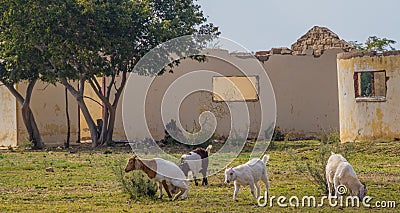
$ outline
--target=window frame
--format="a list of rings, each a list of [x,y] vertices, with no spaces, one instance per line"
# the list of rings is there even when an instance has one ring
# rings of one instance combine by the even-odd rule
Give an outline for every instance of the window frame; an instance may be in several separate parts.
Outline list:
[[[233,75],[235,76],[213,76],[212,79],[212,101],[217,103],[220,102],[257,102],[259,101],[260,85],[259,81],[259,77],[258,75],[244,76],[239,76]],[[219,99],[216,98],[218,95],[214,93],[215,85],[215,78],[255,78],[256,82],[255,89],[256,97],[253,99],[245,99],[245,98],[241,100],[224,100],[223,98]]]
[[[368,71],[355,71],[353,77],[354,82],[353,83],[354,87],[354,91],[356,102],[383,102],[387,100],[387,82],[389,78],[386,74],[386,70],[372,70]],[[367,97],[361,96],[361,94],[360,90],[362,85],[361,84],[361,74],[364,73],[371,73],[372,80],[371,81],[371,85],[372,95]],[[384,84],[385,89],[384,96],[375,96],[376,91],[375,80],[375,76],[374,74],[379,72],[383,72],[384,74]]]

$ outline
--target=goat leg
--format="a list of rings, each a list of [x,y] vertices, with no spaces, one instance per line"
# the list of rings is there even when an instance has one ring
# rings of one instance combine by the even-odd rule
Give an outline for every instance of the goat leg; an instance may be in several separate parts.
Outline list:
[[[202,183],[203,187],[204,185],[208,185],[208,181],[207,177],[203,177]]]
[[[162,191],[162,184],[159,182],[157,182],[157,184],[159,192],[159,197],[157,198],[162,199],[163,194]]]
[[[250,185],[251,193],[254,198],[257,198],[255,192],[255,190],[254,183],[250,183]]]
[[[202,185],[208,185],[208,184],[207,173],[206,175],[207,171],[206,169],[202,169],[201,171],[203,178]]]
[[[162,184],[169,198],[169,201],[172,201],[172,196],[168,188],[168,186],[165,180],[164,181],[163,179]]]
[[[233,198],[235,200],[240,188],[240,185],[235,183],[234,184],[235,188]]]

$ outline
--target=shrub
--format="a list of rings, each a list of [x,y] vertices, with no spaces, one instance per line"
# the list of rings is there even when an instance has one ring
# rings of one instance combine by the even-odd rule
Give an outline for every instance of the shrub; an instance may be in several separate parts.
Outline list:
[[[274,130],[274,131],[273,135],[272,140],[277,141],[283,141],[287,138],[286,137],[285,133],[282,132],[279,127],[276,127]]]
[[[339,132],[335,129],[331,129],[331,130],[327,132],[323,131],[325,132],[320,136],[319,140],[324,143],[339,143],[340,141],[340,136]]]
[[[177,126],[175,120],[171,120],[166,126],[164,139],[160,141],[167,146],[172,146],[183,145],[187,148],[192,149],[199,147],[205,148],[212,143],[213,138],[214,140],[214,135],[211,137],[206,137],[208,136],[207,131],[203,132],[206,134],[202,135],[197,135],[192,137],[186,138],[182,132]],[[193,129],[188,131],[190,133],[196,133],[200,131],[202,129],[199,127],[194,125]],[[177,140],[170,135],[171,132],[177,139]]]
[[[116,161],[112,168],[118,182],[124,191],[126,193],[130,195],[130,199],[135,200],[139,200],[142,198],[150,198],[154,199],[157,191],[157,185],[146,176],[143,172],[139,171],[133,171],[127,174],[125,173],[124,169],[124,165],[125,161],[121,159]]]
[[[268,147],[269,150],[276,150],[278,149],[278,145],[274,142],[280,141],[284,141],[287,142],[287,135],[282,131],[281,131],[279,127],[269,126],[271,127],[264,131],[265,135],[265,137],[268,138],[272,132],[272,136]]]

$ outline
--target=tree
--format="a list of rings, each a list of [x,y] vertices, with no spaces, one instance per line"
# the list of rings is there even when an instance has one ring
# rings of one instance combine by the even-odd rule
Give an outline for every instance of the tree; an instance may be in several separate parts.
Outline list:
[[[370,36],[368,38],[364,44],[360,43],[359,43],[356,41],[350,41],[350,42],[355,48],[355,49],[363,51],[367,51],[369,50],[381,52],[389,50],[395,50],[395,49],[392,45],[392,44],[396,44],[396,41],[390,39],[384,38],[379,38],[376,36]]]
[[[350,41],[350,43],[354,46],[356,50],[363,51],[372,51],[383,52],[389,50],[395,50],[395,48],[391,45],[396,44],[396,41],[390,39],[384,38],[379,38],[376,36],[370,36],[365,42],[364,44],[360,43],[356,41]],[[372,79],[373,77],[371,73],[361,73],[360,78],[361,76],[361,88],[360,95],[363,97],[369,97],[373,94],[372,87]]]
[[[29,5],[19,1],[3,0],[0,4],[0,11],[2,15],[0,22],[0,80],[4,86],[6,86],[22,107],[21,108],[23,121],[28,133],[29,139],[33,144],[33,148],[38,149],[45,148],[30,105],[32,97],[32,93],[35,85],[38,80],[49,82],[45,76],[49,66],[48,57],[41,48],[40,43],[41,38],[33,35],[40,34],[45,34],[46,30],[45,20],[42,18],[46,16],[41,9],[41,1],[31,1]],[[22,82],[26,82],[27,86],[25,94],[18,91],[15,85]]]
[[[218,35],[218,29],[211,24],[209,24],[198,6],[191,0],[108,0],[104,1],[96,0],[81,1],[77,0],[64,0],[50,1],[40,0],[38,1],[17,1],[13,3],[8,2],[16,10],[21,11],[20,15],[29,13],[41,15],[38,21],[29,19],[28,25],[18,26],[22,31],[26,28],[34,30],[38,28],[43,30],[30,34],[29,38],[36,42],[24,42],[20,44],[40,52],[39,56],[43,58],[36,63],[46,67],[44,73],[35,75],[34,79],[43,77],[46,81],[57,81],[64,85],[76,100],[89,127],[93,147],[111,142],[114,126],[117,106],[126,83],[128,73],[132,72],[135,65],[147,52],[161,43],[180,36],[194,34],[208,34],[214,36]],[[85,82],[89,84],[100,99],[104,109],[103,126],[100,132],[98,130],[93,118],[89,111],[84,98]],[[107,77],[111,80],[104,89],[98,80],[99,77]],[[78,89],[72,85],[73,81],[79,81]],[[11,20],[8,25],[17,24]],[[117,78],[122,80],[117,86]],[[148,72],[144,72],[141,74],[155,74]],[[26,54],[25,49],[19,49]]]

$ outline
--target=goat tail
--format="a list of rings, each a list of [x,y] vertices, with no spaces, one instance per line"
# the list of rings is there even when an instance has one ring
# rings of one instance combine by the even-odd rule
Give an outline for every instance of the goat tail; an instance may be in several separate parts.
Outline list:
[[[335,155],[335,153],[331,151],[331,155]]]
[[[211,148],[212,150],[212,145],[210,145],[206,148],[206,152],[209,153],[210,153]]]
[[[269,155],[267,154],[265,154],[262,159],[263,162],[266,163],[267,163],[269,159]]]

